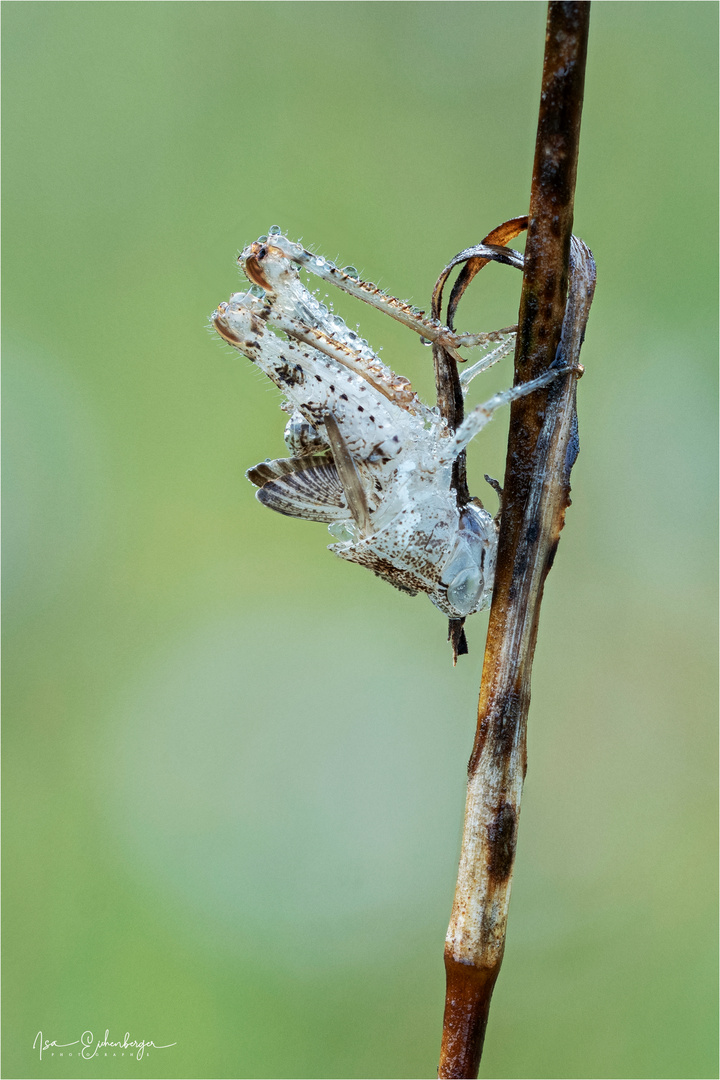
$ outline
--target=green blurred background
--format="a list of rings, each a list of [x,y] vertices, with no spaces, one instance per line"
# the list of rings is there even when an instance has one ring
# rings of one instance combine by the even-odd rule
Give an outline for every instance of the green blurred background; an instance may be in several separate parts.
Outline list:
[[[487,614],[470,621],[470,655],[452,670],[443,617],[422,597],[412,600],[328,553],[326,527],[275,516],[257,503],[243,470],[283,448],[279,395],[250,364],[206,331],[208,313],[237,287],[236,252],[273,224],[424,307],[437,273],[452,255],[528,205],[545,25],[544,3],[5,3],[4,7],[5,771],[5,1077],[434,1077],[445,987],[441,953],[453,892]],[[717,4],[607,2],[593,7],[575,222],[599,264],[579,395],[581,447],[561,549],[546,590],[535,666],[527,781],[504,967],[495,995],[482,1072],[489,1077],[716,1077],[715,914],[716,128]],[[337,305],[427,397],[433,392],[429,353],[411,333],[347,298]],[[520,276],[495,265],[478,278],[460,311],[462,329],[489,328],[514,321]],[[104,1030],[177,1046],[143,1058],[36,1058],[35,1033],[64,1042]],[[472,446],[473,489],[495,507],[482,472],[503,477],[506,415]],[[473,394],[478,400],[512,381],[507,360]]]

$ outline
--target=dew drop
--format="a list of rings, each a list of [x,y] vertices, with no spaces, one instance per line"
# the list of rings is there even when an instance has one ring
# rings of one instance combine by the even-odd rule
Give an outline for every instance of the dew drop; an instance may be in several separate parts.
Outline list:
[[[432,341],[421,336],[420,340],[421,344],[425,346],[430,346],[432,345]]]
[[[268,240],[268,236],[266,235],[262,235],[259,237],[257,242],[262,243],[266,242]]]
[[[258,298],[264,298],[265,294],[265,290],[259,286],[254,284],[249,290],[252,295]]]
[[[282,231],[280,227],[276,225],[274,225],[269,228],[269,235],[279,235]]]
[[[328,526],[328,531],[337,541],[343,542],[353,539],[352,534],[345,523],[341,521],[339,522],[334,522]]]
[[[343,268],[343,273],[350,277],[359,278],[359,272],[353,265],[349,265]]]

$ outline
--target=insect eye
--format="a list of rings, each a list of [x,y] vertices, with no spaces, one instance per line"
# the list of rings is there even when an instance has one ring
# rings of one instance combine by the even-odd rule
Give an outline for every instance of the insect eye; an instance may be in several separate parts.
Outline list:
[[[472,612],[479,601],[483,580],[479,570],[476,566],[463,570],[457,575],[449,586],[447,592],[448,600],[457,611],[468,614]]]
[[[260,260],[266,256],[268,251],[267,247],[264,244],[259,250],[256,257]]]

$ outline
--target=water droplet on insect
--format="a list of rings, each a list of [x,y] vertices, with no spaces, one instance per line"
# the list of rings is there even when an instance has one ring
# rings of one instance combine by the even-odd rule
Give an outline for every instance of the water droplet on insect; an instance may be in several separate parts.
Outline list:
[[[337,540],[341,542],[352,540],[352,534],[345,523],[341,521],[342,522],[334,522],[328,526],[328,532]]]
[[[264,298],[265,294],[265,290],[259,286],[254,284],[249,290],[252,295],[258,298]]]
[[[269,235],[279,235],[282,231],[280,227],[276,225],[274,225],[269,228]]]
[[[265,235],[260,235],[262,236],[258,237],[258,241],[259,243],[263,243],[267,241],[269,236]]]
[[[334,314],[330,316],[329,321],[332,325],[338,327],[342,327],[346,325],[344,321],[338,314]]]
[[[417,316],[421,316],[423,315],[423,311],[419,308],[415,306],[413,306],[410,310],[413,315]]]
[[[325,264],[326,260],[322,257],[317,257],[315,260],[316,267],[317,266],[321,268],[325,266]]]
[[[430,346],[432,345],[432,341],[421,336],[420,340],[421,344],[425,346]]]
[[[351,277],[355,278],[359,278],[359,272],[353,265],[349,265],[343,268],[343,273]]]

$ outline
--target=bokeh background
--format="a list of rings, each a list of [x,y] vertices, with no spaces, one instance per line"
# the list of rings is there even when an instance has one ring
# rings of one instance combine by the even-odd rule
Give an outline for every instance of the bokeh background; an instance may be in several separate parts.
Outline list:
[[[411,599],[328,553],[326,527],[276,516],[256,503],[244,469],[283,450],[279,395],[247,361],[207,332],[207,315],[237,287],[236,252],[273,224],[423,307],[445,261],[528,204],[544,36],[544,3],[5,3],[4,7],[5,805],[5,1077],[434,1077],[445,987],[441,952],[452,899],[487,614],[470,621],[470,655],[452,670],[444,620],[425,598]],[[595,252],[599,272],[579,391],[581,446],[568,519],[542,611],[529,732],[529,766],[504,967],[496,990],[482,1071],[488,1077],[716,1077],[715,910],[716,135],[717,4],[607,2],[593,6],[575,228]],[[432,394],[431,357],[415,336],[351,299],[335,305],[426,395]],[[460,312],[463,329],[489,328],[514,321],[520,275],[492,265],[477,279]],[[135,1058],[45,1057],[31,1050],[37,1031],[61,1043],[103,1032],[177,1046]],[[469,463],[476,493],[497,505],[481,474],[503,475],[506,415],[476,440]],[[508,360],[473,393],[478,400],[512,381]]]

